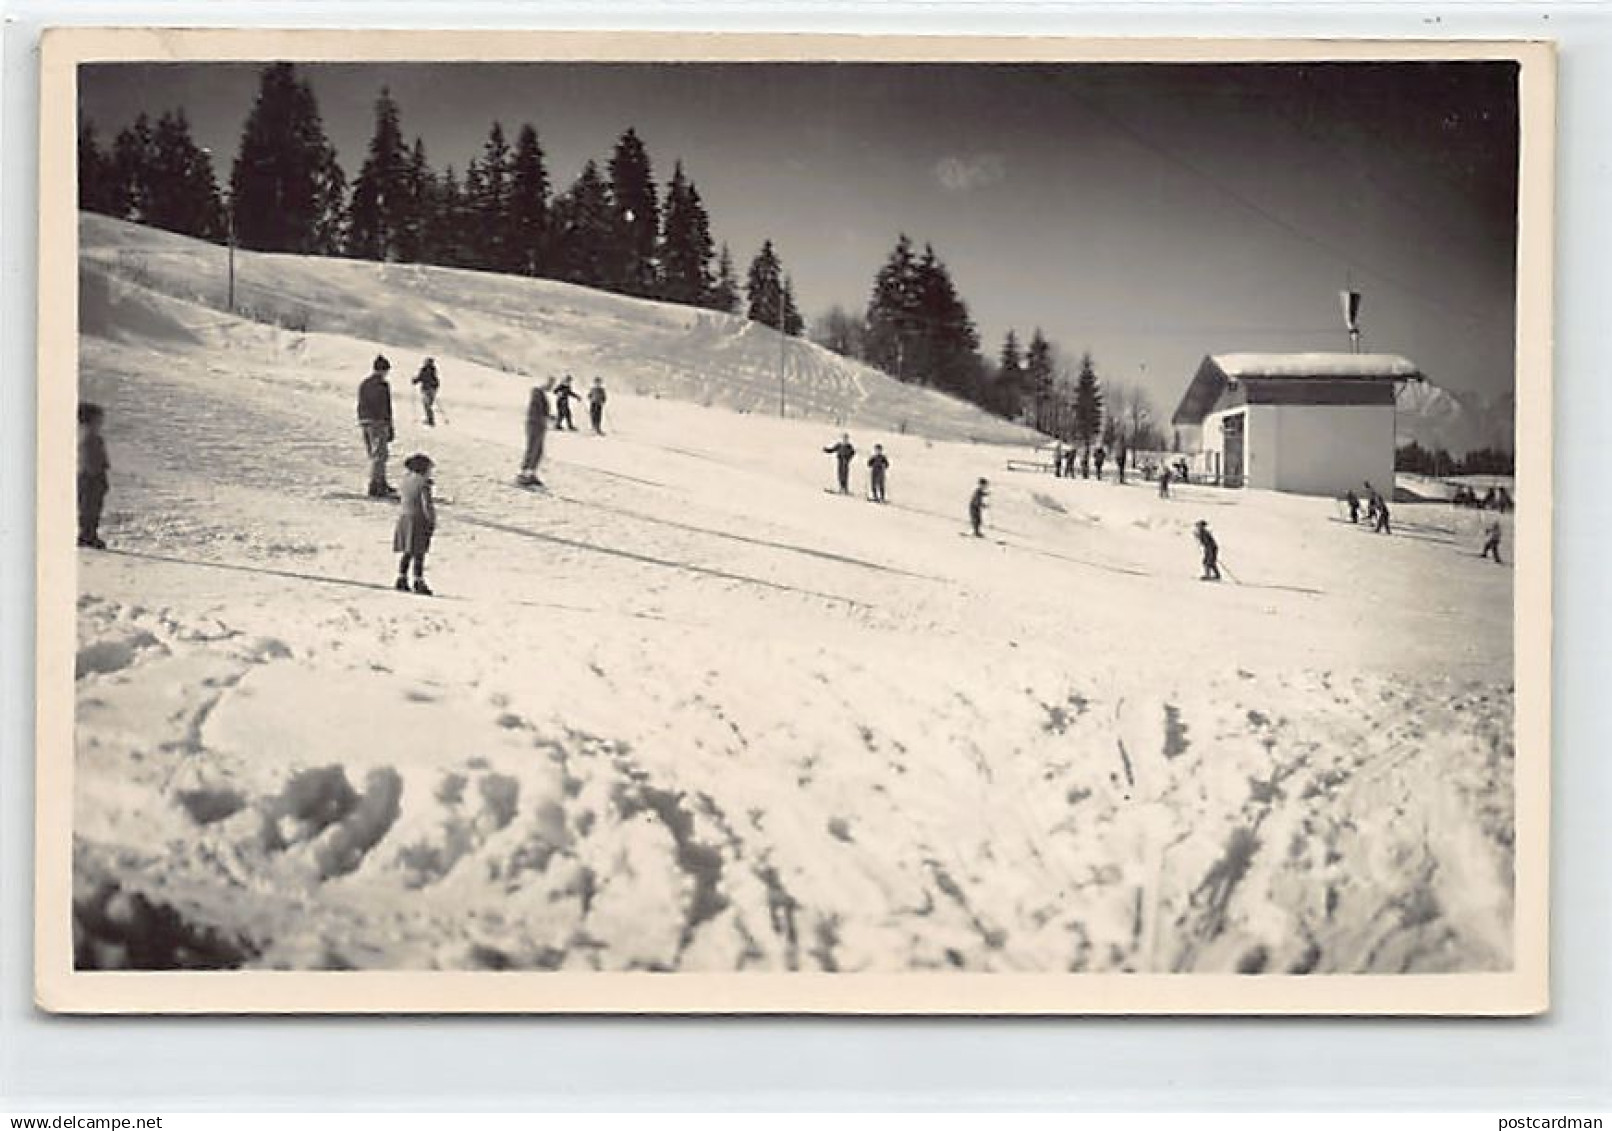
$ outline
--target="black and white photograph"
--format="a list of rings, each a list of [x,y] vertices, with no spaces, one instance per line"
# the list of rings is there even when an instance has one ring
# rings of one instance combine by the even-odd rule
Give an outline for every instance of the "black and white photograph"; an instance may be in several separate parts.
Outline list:
[[[40,996],[45,1007],[94,1011],[129,990],[144,1008],[350,1009],[346,978],[372,1009],[422,1009],[440,977],[468,990],[442,1008],[583,1010],[607,986],[613,1010],[1533,1012],[1544,1008],[1550,517],[1549,176],[1523,175],[1551,129],[1525,96],[1551,83],[1549,50],[1516,44],[1089,50],[877,40],[846,50],[769,37],[765,54],[670,38],[617,53],[486,41],[484,57],[445,57],[428,35],[339,39],[341,50],[255,54],[251,37],[213,33],[195,49],[62,50],[64,104],[44,124],[61,182],[42,235],[41,405],[40,636],[41,787]]]

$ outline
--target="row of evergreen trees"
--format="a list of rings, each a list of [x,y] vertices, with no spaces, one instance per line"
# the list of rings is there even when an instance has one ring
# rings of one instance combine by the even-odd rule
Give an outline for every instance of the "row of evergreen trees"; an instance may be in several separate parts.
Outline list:
[[[384,88],[375,105],[375,126],[363,165],[350,185],[327,138],[312,88],[287,62],[266,66],[231,169],[228,211],[214,177],[211,155],[195,145],[182,110],[164,114],[154,128],[143,114],[104,151],[90,122],[79,136],[80,204],[83,208],[209,240],[235,239],[245,249],[432,264],[552,278],[624,293],[735,313],[748,295],[748,316],[794,335],[803,331],[792,285],[770,240],[757,252],[742,294],[728,247],[715,248],[709,214],[693,181],[678,162],[662,196],[645,145],[632,128],[622,134],[604,168],[591,159],[571,187],[555,195],[535,126],[523,123],[511,145],[500,123],[493,122],[480,153],[461,171],[431,167],[421,138],[406,143],[398,104]]]
[[[1454,456],[1442,447],[1431,449],[1424,447],[1414,439],[1396,450],[1396,471],[1439,477],[1466,475],[1513,475],[1515,467],[1514,453],[1490,447],[1471,450],[1461,456]]]
[[[814,322],[813,339],[830,350],[860,359],[903,381],[930,386],[969,400],[1000,417],[1022,421],[1044,434],[1087,448],[1099,442],[1115,447],[1121,440],[1131,449],[1162,448],[1164,443],[1146,396],[1139,390],[1115,385],[1112,406],[1105,412],[1103,388],[1089,353],[1083,354],[1073,375],[1060,363],[1054,345],[1036,328],[1027,346],[1022,346],[1015,331],[1008,330],[994,367],[982,358],[978,333],[944,263],[928,243],[918,255],[908,235],[902,234],[875,277],[867,309],[860,316],[836,305]]]

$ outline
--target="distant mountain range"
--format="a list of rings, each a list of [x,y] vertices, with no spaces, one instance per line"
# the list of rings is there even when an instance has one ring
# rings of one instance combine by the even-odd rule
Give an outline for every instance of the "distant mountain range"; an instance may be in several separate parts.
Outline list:
[[[1455,456],[1483,447],[1514,450],[1515,395],[1512,390],[1489,400],[1472,393],[1457,393],[1429,381],[1412,381],[1402,386],[1398,395],[1397,438],[1401,445],[1414,441],[1430,450],[1443,449]]]

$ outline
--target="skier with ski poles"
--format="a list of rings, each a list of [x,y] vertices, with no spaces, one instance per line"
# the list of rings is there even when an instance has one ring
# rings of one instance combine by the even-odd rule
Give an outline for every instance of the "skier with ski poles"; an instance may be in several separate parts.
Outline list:
[[[881,503],[886,501],[885,493],[886,477],[889,461],[883,452],[882,445],[875,444],[874,451],[868,462],[870,473],[870,500]]]
[[[1218,544],[1209,529],[1206,521],[1200,518],[1195,524],[1195,536],[1202,549],[1202,580],[1222,580],[1218,564]]]
[[[982,529],[983,513],[987,505],[988,491],[988,479],[980,477],[969,503],[969,514],[973,537],[983,537]]]
[[[557,430],[576,430],[570,407],[570,400],[582,398],[572,389],[571,375],[566,373],[553,393]]]
[[[411,383],[419,386],[425,426],[434,427],[435,421],[434,408],[440,386],[440,381],[433,358],[427,357],[419,372]]]
[[[851,462],[856,453],[849,440],[848,434],[843,433],[838,442],[823,449],[824,453],[835,455],[837,463],[836,471],[839,493],[849,495],[849,470]]]

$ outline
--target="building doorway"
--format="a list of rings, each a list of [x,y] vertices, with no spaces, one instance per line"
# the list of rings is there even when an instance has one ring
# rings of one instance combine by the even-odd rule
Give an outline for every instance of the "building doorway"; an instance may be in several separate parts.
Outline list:
[[[1222,484],[1227,487],[1239,488],[1244,484],[1245,413],[1238,413],[1222,418],[1222,449],[1224,454]]]

